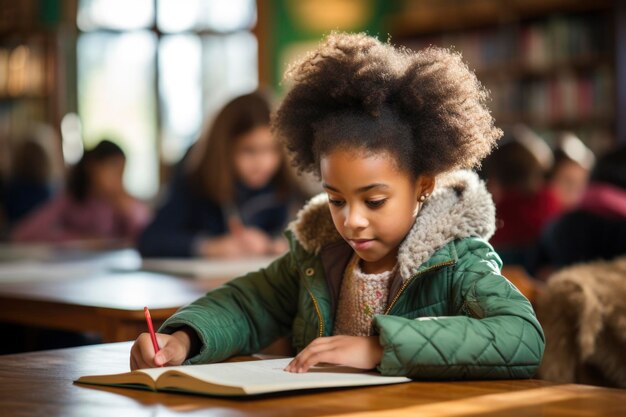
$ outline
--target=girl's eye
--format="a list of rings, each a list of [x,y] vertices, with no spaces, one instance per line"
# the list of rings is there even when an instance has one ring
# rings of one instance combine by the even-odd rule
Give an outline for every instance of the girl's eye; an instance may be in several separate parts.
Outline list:
[[[386,201],[386,199],[383,199],[379,200],[372,200],[366,201],[366,205],[371,208],[378,208],[382,206],[383,206]]]
[[[329,197],[329,203],[334,206],[339,207],[343,206],[345,203],[345,202],[341,200],[331,199]]]

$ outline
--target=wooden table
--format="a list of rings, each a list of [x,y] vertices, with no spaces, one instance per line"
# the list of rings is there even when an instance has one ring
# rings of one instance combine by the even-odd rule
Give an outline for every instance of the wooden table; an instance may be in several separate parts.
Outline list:
[[[81,375],[127,371],[130,343],[117,343],[49,351],[0,356],[0,416],[121,416],[125,417],[148,416],[290,416],[298,417],[348,415],[355,416],[436,416],[440,417],[477,416],[596,416],[626,416],[626,391],[579,385],[560,385],[538,380],[448,382],[415,382],[397,385],[282,395],[258,399],[235,400],[128,389],[77,385],[71,382]]]
[[[143,307],[148,305],[156,327],[160,324],[180,307],[196,299],[208,290],[224,283],[228,279],[191,280],[160,274],[136,271],[123,273],[101,272],[79,279],[57,280],[41,282],[22,282],[0,283],[0,321],[49,328],[83,332],[98,332],[105,342],[111,342],[131,340],[146,329]]]

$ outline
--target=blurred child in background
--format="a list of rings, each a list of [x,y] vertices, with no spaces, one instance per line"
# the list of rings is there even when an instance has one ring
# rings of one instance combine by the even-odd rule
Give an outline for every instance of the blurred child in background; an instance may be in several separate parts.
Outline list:
[[[565,214],[546,227],[542,234],[541,241],[534,258],[531,272],[540,278],[545,277],[555,269],[576,263],[604,259],[608,260],[620,255],[626,254],[626,147],[605,154],[599,159],[591,174],[590,182],[577,208]]]
[[[576,207],[580,201],[584,193],[588,182],[589,174],[595,161],[595,157],[591,150],[587,148],[579,138],[573,134],[568,132],[563,132],[557,140],[557,144],[554,151],[554,163],[549,173],[548,178],[549,185],[553,190],[560,203],[563,210],[570,210]]]
[[[144,257],[234,257],[250,255],[268,255],[281,253],[287,249],[286,242],[280,235],[288,220],[296,189],[290,175],[282,149],[270,132],[270,105],[268,99],[258,91],[235,98],[220,111],[211,127],[190,151],[184,161],[182,169],[173,179],[166,201],[139,240],[139,250]]]
[[[484,161],[482,174],[487,181],[487,186],[493,197],[496,207],[497,229],[490,242],[498,252],[505,264],[516,264],[525,265],[531,249],[539,238],[543,226],[562,211],[561,204],[554,191],[546,185],[545,177],[553,163],[552,152],[545,142],[525,126],[516,126],[510,132],[504,143]]]
[[[99,240],[129,243],[133,241],[148,221],[149,213],[145,205],[129,195],[124,188],[122,180],[126,161],[125,155],[121,148],[109,140],[103,140],[93,149],[85,152],[82,158],[72,169],[69,175],[66,191],[35,211],[17,224],[12,233],[12,240],[19,242],[59,242],[79,240]]]
[[[34,209],[49,200],[53,193],[53,185],[50,180],[52,167],[51,162],[42,144],[33,140],[26,140],[19,143],[14,154],[14,168],[4,190],[6,217],[9,224],[14,224]]]
[[[56,132],[51,126],[44,124],[34,124],[23,137],[18,137],[11,149],[8,149],[10,155],[7,172],[7,177],[0,191],[4,205],[7,227],[9,228],[33,210],[49,200],[60,187],[64,174],[63,163],[59,147],[61,143]]]

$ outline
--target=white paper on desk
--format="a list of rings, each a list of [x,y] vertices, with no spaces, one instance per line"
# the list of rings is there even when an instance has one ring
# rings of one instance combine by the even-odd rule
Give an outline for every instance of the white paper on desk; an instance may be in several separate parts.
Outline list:
[[[307,389],[393,384],[412,381],[408,378],[402,377],[383,376],[376,372],[368,372],[343,366],[331,365],[320,365],[312,367],[305,373],[291,373],[283,370],[294,358],[282,358],[280,359],[240,362],[235,362],[142,369],[138,371],[148,374],[154,380],[166,372],[178,372],[192,377],[198,380],[220,385],[243,388],[246,394],[256,394]]]
[[[22,259],[0,263],[0,282],[17,282],[63,280],[81,278],[105,271],[133,271],[138,270],[141,264],[141,258],[135,250],[128,249],[100,252],[85,252],[81,253],[74,251],[68,252],[51,250],[46,258],[32,259]]]
[[[277,258],[274,257],[256,257],[252,258],[247,258],[227,260],[223,259],[218,260],[212,259],[190,259],[174,258],[170,259],[160,258],[149,258],[143,259],[142,266],[143,270],[182,276],[186,276],[201,279],[215,279],[234,278],[252,272],[256,271],[267,266]]]
[[[4,243],[0,243],[0,264],[19,261],[45,261],[53,259],[55,251],[54,246],[47,244],[24,244]]]

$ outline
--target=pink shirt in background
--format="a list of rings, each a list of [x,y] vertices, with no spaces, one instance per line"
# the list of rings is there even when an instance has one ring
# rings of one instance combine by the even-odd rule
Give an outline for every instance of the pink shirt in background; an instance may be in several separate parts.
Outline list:
[[[581,209],[595,213],[605,217],[618,218],[626,218],[626,190],[616,186],[609,184],[595,182],[590,184],[587,189],[579,206]]]
[[[11,234],[11,240],[18,242],[59,242],[84,239],[109,239],[134,241],[150,219],[150,214],[146,205],[137,200],[133,200],[125,212],[115,207],[108,201],[94,198],[90,198],[82,202],[77,202],[66,193],[62,193],[54,199],[37,209],[30,215],[16,225]]]

